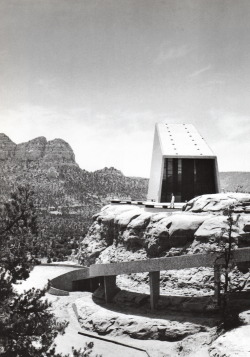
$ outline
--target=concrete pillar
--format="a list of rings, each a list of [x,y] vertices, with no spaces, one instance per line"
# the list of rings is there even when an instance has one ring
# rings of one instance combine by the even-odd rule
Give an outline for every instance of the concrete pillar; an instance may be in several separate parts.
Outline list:
[[[151,310],[153,310],[157,308],[159,296],[160,294],[160,273],[159,271],[155,271],[153,272],[149,272],[150,288],[150,302]]]
[[[113,298],[117,291],[116,280],[116,276],[104,276],[104,283],[105,299],[106,303],[107,303],[111,302]]]
[[[221,283],[220,270],[220,266],[218,265],[214,265],[214,296],[216,304],[217,304],[219,307],[221,298],[220,295],[220,287]]]

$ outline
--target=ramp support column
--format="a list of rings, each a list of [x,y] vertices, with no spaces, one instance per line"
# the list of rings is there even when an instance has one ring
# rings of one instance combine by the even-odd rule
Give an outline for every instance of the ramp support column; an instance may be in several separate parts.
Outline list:
[[[115,275],[113,276],[104,276],[104,284],[105,298],[105,302],[107,303],[111,302],[114,296],[117,292],[116,280],[116,276]]]
[[[157,309],[158,301],[160,294],[160,273],[159,271],[155,271],[153,272],[149,272],[150,288],[150,302],[151,310],[153,310]]]

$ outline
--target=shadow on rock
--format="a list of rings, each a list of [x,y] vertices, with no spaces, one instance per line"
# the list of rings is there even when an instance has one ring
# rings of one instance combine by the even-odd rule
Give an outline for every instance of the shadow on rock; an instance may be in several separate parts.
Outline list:
[[[146,294],[124,290],[119,290],[115,295],[111,303],[105,304],[105,293],[103,287],[100,287],[93,293],[92,298],[94,302],[110,311],[118,312],[124,314],[132,314],[138,316],[165,319],[172,321],[196,323],[200,323],[210,327],[216,326],[218,322],[218,309],[214,304],[212,296],[200,296],[196,297],[176,296],[160,296],[157,310],[152,311],[150,308],[150,296]]]

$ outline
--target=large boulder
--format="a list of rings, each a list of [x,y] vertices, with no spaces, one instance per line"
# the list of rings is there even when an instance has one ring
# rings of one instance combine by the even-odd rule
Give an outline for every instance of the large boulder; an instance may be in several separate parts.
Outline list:
[[[109,310],[107,314],[107,310],[98,305],[89,304],[85,299],[78,299],[76,302],[77,311],[78,311],[80,325],[84,327],[84,329],[95,332],[101,335],[120,336],[128,336],[136,339],[143,340],[152,339],[150,340],[172,341],[170,342],[183,340],[186,337],[202,332],[209,331],[209,328],[199,324],[188,322],[184,322],[175,321],[174,319],[170,320],[165,319],[140,316],[134,316],[122,311],[120,312]],[[119,299],[126,301],[126,296],[121,294]],[[137,301],[138,306],[143,302],[139,297]],[[141,299],[145,299],[144,294]]]
[[[214,246],[225,240],[228,235],[228,217],[224,208],[229,206],[232,202],[240,204],[243,208],[247,207],[248,201],[250,195],[242,194],[236,194],[231,196],[228,194],[220,194],[216,195],[206,195],[192,200],[194,204],[193,207],[186,211],[166,212],[157,213],[145,211],[142,206],[123,204],[108,205],[93,217],[94,221],[87,234],[81,243],[79,255],[80,257],[84,256],[83,263],[87,263],[85,258],[88,257],[90,263],[106,261],[122,261],[123,253],[125,261],[131,253],[131,260],[138,259],[141,254],[141,259],[164,256],[176,256],[174,255],[201,253],[210,249],[214,250]],[[232,228],[232,235],[236,246],[242,247],[246,247],[250,246],[250,218],[244,212],[240,215],[234,212],[232,217],[235,222]],[[107,253],[104,252],[106,248],[114,245],[114,249],[107,251],[113,255],[109,258]],[[116,250],[120,253],[114,254]],[[219,201],[222,196],[222,202]]]
[[[208,194],[196,197],[184,205],[183,209],[184,211],[197,212],[195,213],[204,212],[220,212],[226,210],[231,205],[237,206],[242,208],[242,211],[250,209],[250,194],[244,193],[222,193],[220,194]]]
[[[197,230],[194,235],[194,239],[189,249],[189,254],[200,253],[210,250],[215,250],[217,246],[224,242],[228,239],[229,227],[228,217],[225,215],[221,215],[217,216],[212,216],[207,218],[200,226]],[[248,232],[249,218],[247,215],[242,215],[232,214],[233,221],[231,236],[235,245],[239,247],[250,247],[250,232]]]
[[[124,245],[120,244],[116,245],[117,244],[112,244],[114,245],[109,246],[101,251],[95,261],[96,264],[100,263],[104,264],[105,263],[112,263],[117,262],[132,261],[146,259],[148,258],[146,250],[142,248],[140,249],[132,249],[128,250]]]
[[[217,339],[213,342],[209,350],[210,357],[245,357],[250,356],[250,338],[249,340],[250,332],[250,326],[248,325],[246,326],[242,326],[236,329],[234,329],[222,335]]]
[[[139,216],[134,216],[134,217],[126,227],[126,228],[122,236],[122,240],[124,245],[127,247],[132,248],[132,249],[137,247],[138,249],[144,247],[145,243],[145,230],[149,223],[151,218],[152,214],[147,212],[140,212]]]
[[[201,241],[211,241],[211,237],[213,239],[213,243],[216,240],[223,238],[221,237],[226,237],[228,234],[228,221],[226,216],[214,216],[210,218],[209,218],[202,223],[202,224],[197,230],[195,234],[195,239]],[[238,225],[234,224],[232,227],[232,237],[235,238],[239,236],[240,232],[240,228]]]
[[[114,222],[116,218],[116,224],[122,223],[121,224],[126,224],[125,220],[124,222],[120,222],[118,217],[124,213],[126,213],[130,214],[129,211],[133,215],[135,211],[141,212],[139,208],[137,206],[129,205],[123,204],[125,205],[108,205],[102,208],[101,211],[94,215],[93,218],[94,221],[98,221],[99,223],[106,222],[110,222],[114,223]],[[129,223],[131,219],[131,216],[128,216],[127,224],[128,223]]]
[[[93,263],[101,255],[101,260],[107,261],[107,254],[102,252],[114,243],[116,250],[119,245],[121,251],[129,251],[133,254],[139,250],[144,259],[145,255],[149,257],[157,257],[163,255],[172,248],[177,248],[176,255],[180,254],[178,249],[184,247],[194,240],[194,234],[203,222],[211,216],[207,214],[195,214],[187,212],[167,213],[160,213],[146,212],[140,206],[128,205],[110,205],[105,207],[97,214],[93,217],[94,221],[87,234],[81,243],[80,248],[79,256],[84,258],[82,262],[86,264],[88,259],[88,264]],[[111,260],[117,259],[112,255]],[[114,251],[109,249],[109,252]]]
[[[146,248],[148,252],[149,256],[160,256],[163,252],[172,248],[181,247],[185,247],[188,243],[193,241],[194,237],[194,234],[199,227],[209,216],[207,215],[197,215],[186,213],[181,213],[174,213],[176,214],[169,213],[161,214],[157,214],[153,216],[146,230],[145,235]]]
[[[121,230],[124,230],[124,227],[131,221],[133,217],[137,217],[141,212],[139,208],[135,209],[136,207],[128,205],[124,205],[116,206],[108,205],[103,208],[99,213],[93,216],[94,221],[89,230],[87,234],[80,244],[80,248],[78,254],[79,259],[82,264],[87,265],[94,263],[99,256],[107,247],[111,246],[115,242],[117,245],[118,238]]]

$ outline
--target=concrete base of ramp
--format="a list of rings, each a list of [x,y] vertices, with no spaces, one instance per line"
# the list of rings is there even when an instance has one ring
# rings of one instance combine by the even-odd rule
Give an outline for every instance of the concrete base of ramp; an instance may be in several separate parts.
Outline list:
[[[62,290],[54,288],[55,287],[50,287],[48,291],[49,294],[59,296],[69,296],[69,292],[67,291]]]

